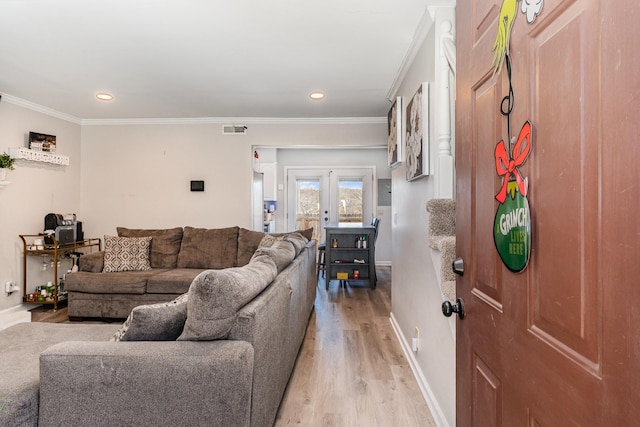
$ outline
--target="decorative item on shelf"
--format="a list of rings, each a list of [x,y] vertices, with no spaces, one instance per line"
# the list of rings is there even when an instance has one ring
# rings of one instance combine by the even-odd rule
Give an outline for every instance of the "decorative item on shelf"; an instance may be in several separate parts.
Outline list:
[[[0,181],[6,181],[6,175],[8,170],[13,170],[14,168],[15,159],[5,152],[0,155]]]
[[[359,270],[355,269],[356,270],[353,270],[352,276],[354,280],[355,280],[359,279],[360,275],[359,274]]]
[[[36,151],[42,151],[46,152],[55,153],[56,151],[56,136],[33,132],[29,132],[29,149]]]
[[[337,272],[336,277],[339,280],[348,280],[349,278],[349,276],[347,272]]]

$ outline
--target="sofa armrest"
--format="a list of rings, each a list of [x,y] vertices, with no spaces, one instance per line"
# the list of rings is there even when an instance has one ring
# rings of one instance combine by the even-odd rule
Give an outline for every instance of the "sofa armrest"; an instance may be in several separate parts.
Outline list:
[[[67,342],[51,346],[40,355],[40,393],[39,426],[81,425],[102,426],[128,425],[145,426],[172,425],[249,426],[253,368],[253,348],[247,341],[224,341],[198,342]]]
[[[97,273],[102,272],[104,265],[104,250],[81,255],[78,260],[78,271]]]

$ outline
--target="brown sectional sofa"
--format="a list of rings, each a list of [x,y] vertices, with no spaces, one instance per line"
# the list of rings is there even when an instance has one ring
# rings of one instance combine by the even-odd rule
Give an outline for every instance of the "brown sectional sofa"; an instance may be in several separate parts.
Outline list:
[[[265,233],[250,230],[239,227],[233,227],[213,229],[197,228],[187,226],[164,229],[131,229],[118,226],[117,231],[118,237],[152,237],[149,253],[150,270],[138,271],[103,272],[105,251],[95,252],[80,257],[79,272],[67,274],[65,288],[68,292],[68,314],[71,319],[87,318],[120,319],[126,318],[135,306],[170,301],[187,291],[194,278],[203,271],[211,269],[220,269],[244,266],[249,262]],[[307,239],[311,238],[311,229],[300,231]]]

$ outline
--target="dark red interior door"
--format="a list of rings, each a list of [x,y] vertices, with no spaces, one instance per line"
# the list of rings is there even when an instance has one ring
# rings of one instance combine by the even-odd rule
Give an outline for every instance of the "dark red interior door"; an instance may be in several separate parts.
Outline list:
[[[518,1],[511,34],[510,49],[514,103],[510,121],[514,137],[526,121],[532,122],[531,154],[519,170],[528,180],[528,198],[531,214],[531,256],[527,268],[517,274],[505,267],[493,243],[493,224],[499,203],[495,198],[503,184],[496,171],[494,148],[499,141],[508,138],[507,118],[500,113],[502,98],[510,93],[506,67],[493,77],[492,59],[502,1],[459,0],[457,4],[457,92],[456,109],[457,253],[465,262],[465,274],[457,279],[458,294],[465,302],[466,318],[457,322],[457,425],[466,426],[634,425],[640,417],[640,333],[640,288],[634,283],[640,272],[637,255],[640,244],[640,222],[637,218],[640,163],[637,122],[640,109],[640,61],[638,53],[640,9],[634,1],[577,0],[571,1],[547,0],[535,21],[529,25]]]

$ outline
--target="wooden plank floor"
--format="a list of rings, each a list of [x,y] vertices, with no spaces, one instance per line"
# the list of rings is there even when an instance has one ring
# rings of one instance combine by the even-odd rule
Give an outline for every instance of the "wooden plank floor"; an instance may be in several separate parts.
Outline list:
[[[324,279],[320,278],[316,302],[294,372],[288,386],[274,426],[334,426],[338,427],[365,426],[435,426],[434,422],[392,328],[389,318],[390,312],[390,267],[378,268],[378,286],[376,290],[354,284],[341,288],[337,280],[332,282],[329,291],[326,291]]]
[[[31,314],[31,322],[63,323],[68,322],[68,311],[66,305],[62,307],[59,307],[57,311],[54,311],[52,307],[43,305],[29,310]]]

